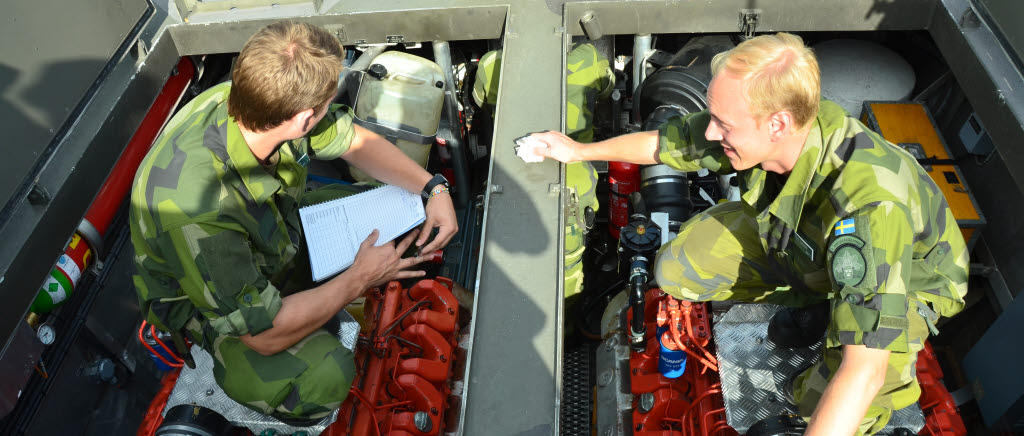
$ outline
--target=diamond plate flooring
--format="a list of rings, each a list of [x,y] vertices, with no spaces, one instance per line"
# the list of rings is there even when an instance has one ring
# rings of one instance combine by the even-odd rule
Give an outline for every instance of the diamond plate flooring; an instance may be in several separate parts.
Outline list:
[[[759,304],[735,304],[724,315],[715,317],[713,326],[725,401],[728,424],[741,433],[745,433],[754,423],[770,416],[797,412],[795,406],[790,404],[783,393],[786,382],[819,359],[823,340],[809,347],[796,349],[780,349],[767,336],[768,322],[782,306]],[[879,434],[892,434],[898,428],[906,428],[915,433],[924,426],[924,418],[918,404],[896,411],[889,423]]]
[[[196,365],[195,369],[184,367],[164,410],[164,414],[172,407],[183,404],[193,404],[214,410],[236,425],[247,427],[257,435],[266,430],[272,430],[279,434],[293,434],[302,430],[311,435],[317,435],[337,419],[337,409],[315,425],[308,427],[296,427],[285,424],[275,418],[251,410],[231,399],[215,381],[213,373],[213,357],[200,347],[194,346],[191,351]],[[359,324],[343,309],[326,328],[336,333],[342,344],[350,349],[354,348],[359,331]]]

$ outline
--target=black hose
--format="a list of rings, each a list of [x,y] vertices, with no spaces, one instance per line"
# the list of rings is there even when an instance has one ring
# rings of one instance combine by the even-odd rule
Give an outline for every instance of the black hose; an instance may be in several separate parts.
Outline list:
[[[648,279],[647,272],[647,263],[645,259],[641,258],[634,258],[631,263],[630,290],[630,305],[633,310],[633,315],[630,336],[636,339],[631,339],[631,346],[636,351],[643,351],[646,347],[646,326],[644,316],[646,304],[644,293],[646,283]]]

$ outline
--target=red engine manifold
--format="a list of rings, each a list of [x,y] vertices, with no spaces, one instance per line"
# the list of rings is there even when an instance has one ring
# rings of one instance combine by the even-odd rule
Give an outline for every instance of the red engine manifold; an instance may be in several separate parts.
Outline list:
[[[921,388],[921,395],[919,399],[919,404],[926,417],[926,426],[917,434],[936,436],[963,436],[967,434],[967,430],[963,421],[959,414],[953,397],[942,382],[943,373],[936,356],[930,343],[926,341],[924,349],[919,352],[916,367],[918,380]]]
[[[676,301],[659,289],[651,289],[647,292],[644,318],[647,329],[647,348],[643,353],[632,352],[630,357],[631,379],[631,390],[634,395],[633,422],[635,436],[738,435],[726,422],[720,381],[714,356],[705,350],[710,346],[711,330],[707,304]],[[685,372],[678,378],[667,378],[660,373],[658,367],[660,348],[658,334],[659,318],[670,334],[673,321],[679,334],[679,340],[685,348],[687,355]],[[640,405],[641,395],[651,393],[654,399],[652,406]],[[671,305],[679,308],[674,318],[666,309]],[[630,320],[633,316],[631,309],[627,315]]]
[[[440,434],[444,428],[444,419],[453,368],[453,354],[457,347],[458,303],[452,292],[452,280],[440,278],[434,280],[422,280],[409,289],[403,289],[398,282],[391,282],[383,289],[375,289],[367,299],[364,310],[370,337],[361,336],[356,352],[357,376],[347,398],[340,409],[337,421],[325,430],[324,435],[358,435],[427,436]]]

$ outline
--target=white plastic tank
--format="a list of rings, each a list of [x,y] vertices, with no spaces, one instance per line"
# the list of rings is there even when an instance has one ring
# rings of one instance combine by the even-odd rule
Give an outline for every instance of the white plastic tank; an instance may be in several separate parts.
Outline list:
[[[850,39],[835,39],[816,44],[813,49],[818,60],[821,73],[822,97],[838,104],[853,116],[859,118],[864,101],[896,101],[909,99],[916,83],[914,70],[908,62],[895,52],[874,42]]]
[[[354,110],[358,119],[430,138],[436,134],[444,100],[444,74],[437,64],[425,58],[398,51],[387,51],[374,58],[369,71],[377,74],[369,74],[362,80]],[[422,166],[426,166],[433,141],[425,144],[394,135],[378,132],[389,139],[408,156]],[[357,181],[368,182],[375,179],[352,167],[351,174]]]

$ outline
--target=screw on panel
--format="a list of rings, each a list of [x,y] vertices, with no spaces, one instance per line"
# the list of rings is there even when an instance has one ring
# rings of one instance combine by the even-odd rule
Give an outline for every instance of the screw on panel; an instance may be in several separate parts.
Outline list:
[[[52,198],[50,194],[45,188],[40,185],[36,184],[32,188],[27,197],[28,202],[33,205],[42,205],[50,202]]]
[[[639,409],[640,413],[645,414],[651,411],[655,403],[655,398],[653,393],[648,392],[640,395],[638,402]]]
[[[420,431],[424,433],[429,433],[432,429],[432,421],[427,413],[422,411],[419,411],[414,414],[414,424],[416,428]]]
[[[207,389],[205,393],[206,393],[207,396],[212,396],[214,393],[214,389],[210,388],[212,389]]]
[[[960,26],[964,28],[971,28],[969,29],[979,28],[981,24],[980,18],[972,7],[968,7],[964,12],[961,17]]]

